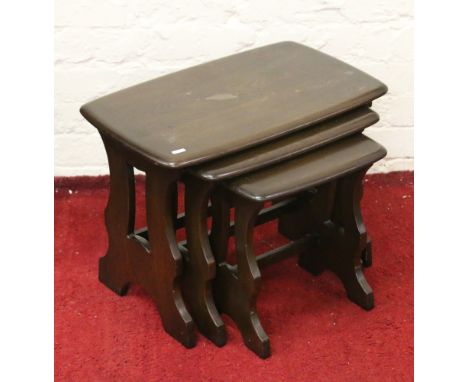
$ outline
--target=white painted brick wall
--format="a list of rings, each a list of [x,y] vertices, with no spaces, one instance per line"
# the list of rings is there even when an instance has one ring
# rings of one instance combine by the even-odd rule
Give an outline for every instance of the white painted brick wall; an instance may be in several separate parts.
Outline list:
[[[413,169],[413,9],[412,0],[364,0],[356,1],[334,0],[290,0],[286,1],[248,0],[225,1],[211,0],[56,0],[55,18],[55,175],[92,175],[108,173],[105,151],[96,130],[80,116],[78,107],[91,99],[149,79],[219,57],[282,40],[293,40],[321,50],[345,61],[373,75],[388,85],[389,93],[381,99],[374,102],[374,109],[381,115],[381,121],[367,130],[367,134],[387,147],[389,156],[374,167],[373,172]]]

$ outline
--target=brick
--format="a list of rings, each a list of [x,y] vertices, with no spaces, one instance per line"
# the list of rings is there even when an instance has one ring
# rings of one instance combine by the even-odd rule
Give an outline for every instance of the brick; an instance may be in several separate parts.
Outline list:
[[[107,159],[103,143],[96,129],[92,134],[60,134],[55,136],[55,166],[94,166],[107,167]]]
[[[413,148],[414,142],[412,129],[404,128],[376,128],[372,127],[365,130],[365,135],[384,145],[387,150],[387,158],[391,159],[396,158],[409,158],[413,156]]]
[[[106,63],[137,62],[143,53],[154,41],[154,35],[151,31],[143,29],[113,29],[107,30],[92,28],[67,28],[56,33],[55,52],[56,61],[63,62],[82,63],[86,61],[100,61]]]
[[[59,0],[55,2],[55,25],[66,27],[74,26],[97,27],[115,27],[127,25],[128,14],[124,5],[112,0],[101,0],[97,1],[85,0]]]

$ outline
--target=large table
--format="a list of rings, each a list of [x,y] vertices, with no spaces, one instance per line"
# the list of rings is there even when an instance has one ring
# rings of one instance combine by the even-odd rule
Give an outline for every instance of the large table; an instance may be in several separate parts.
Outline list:
[[[158,78],[108,95],[85,104],[80,110],[83,116],[99,130],[107,153],[111,178],[109,199],[105,214],[109,243],[107,254],[99,260],[99,279],[112,290],[121,295],[125,294],[130,283],[138,283],[154,298],[166,331],[188,348],[194,346],[196,339],[193,315],[202,332],[220,346],[226,342],[225,328],[211,298],[211,281],[217,268],[209,246],[206,222],[210,194],[217,182],[270,164],[325,144],[329,141],[362,130],[378,120],[378,116],[367,108],[377,98],[386,93],[387,87],[376,79],[345,63],[318,51],[293,42],[282,42],[223,58]],[[135,208],[134,167],[146,173],[146,207],[148,227],[135,231]],[[177,185],[181,180],[186,184],[185,214],[177,214]],[[177,243],[174,232],[183,226],[187,231],[187,243]]]

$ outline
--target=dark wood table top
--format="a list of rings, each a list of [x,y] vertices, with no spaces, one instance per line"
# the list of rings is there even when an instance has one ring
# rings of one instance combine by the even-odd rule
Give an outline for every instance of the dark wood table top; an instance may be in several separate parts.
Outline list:
[[[175,168],[180,168],[220,157],[281,136],[365,104],[385,94],[387,89],[383,83],[353,67],[318,51],[293,42],[282,42],[230,56],[171,74],[116,92],[85,104],[80,110],[84,117],[96,127],[159,165]]]
[[[316,149],[325,145],[363,131],[367,127],[379,121],[379,115],[367,107],[360,107],[336,117],[260,145],[214,160],[191,169],[195,175],[209,181],[218,181],[238,176],[280,162]]]
[[[295,193],[330,181],[361,168],[368,166],[383,158],[387,153],[384,147],[366,136],[359,134],[341,140],[295,158],[248,174],[232,180],[226,184],[231,190],[252,200],[263,201],[287,196]]]

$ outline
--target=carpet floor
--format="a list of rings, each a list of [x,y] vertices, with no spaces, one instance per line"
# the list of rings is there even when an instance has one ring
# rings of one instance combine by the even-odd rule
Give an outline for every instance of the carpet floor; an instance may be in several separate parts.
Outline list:
[[[103,215],[107,199],[108,177],[55,178],[55,375],[57,381],[348,381],[413,381],[413,173],[402,172],[367,176],[362,206],[365,224],[373,240],[373,266],[365,270],[365,275],[375,294],[375,308],[368,313],[350,302],[337,278],[328,271],[315,278],[297,266],[295,257],[262,269],[263,284],[258,303],[259,315],[271,341],[272,357],[262,361],[244,346],[240,335],[232,321],[225,317],[229,341],[224,347],[218,348],[200,335],[196,348],[187,350],[165,333],[153,302],[139,286],[132,286],[125,297],[117,296],[98,281],[98,258],[105,254],[107,243]],[[273,222],[257,228],[255,235],[256,251],[265,251],[283,242]],[[137,180],[137,226],[145,225],[144,212],[143,179]]]

